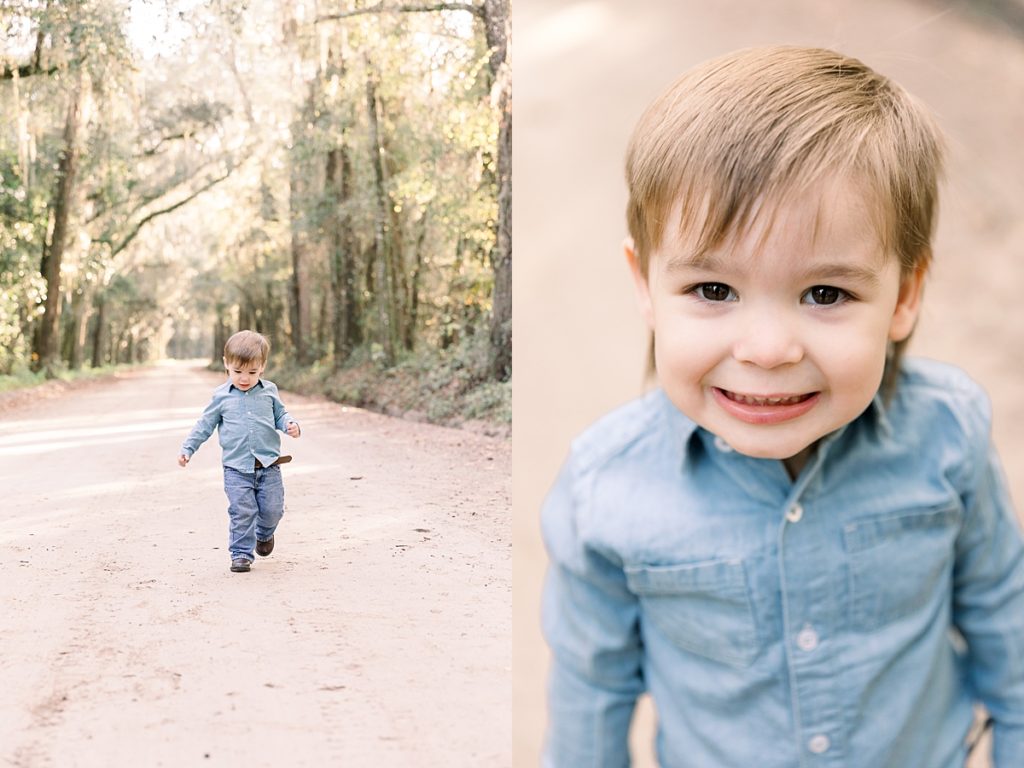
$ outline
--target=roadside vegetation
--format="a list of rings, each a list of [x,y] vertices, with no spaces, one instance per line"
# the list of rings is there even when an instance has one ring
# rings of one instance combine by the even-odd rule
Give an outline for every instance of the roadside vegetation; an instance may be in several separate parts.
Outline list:
[[[511,407],[511,95],[508,0],[390,4],[311,0],[187,0],[11,0],[0,4],[0,24],[8,44],[0,55],[0,386],[7,389],[171,357],[218,360],[227,335],[246,327],[270,337],[278,376],[345,401],[446,423],[498,418]]]

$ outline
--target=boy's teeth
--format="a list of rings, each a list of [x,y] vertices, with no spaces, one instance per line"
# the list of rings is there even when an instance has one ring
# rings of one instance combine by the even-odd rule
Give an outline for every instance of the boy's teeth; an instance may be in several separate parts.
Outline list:
[[[802,401],[803,396],[776,397],[770,398],[761,398],[731,393],[733,399],[740,403],[758,406],[781,405],[788,405],[795,404]]]

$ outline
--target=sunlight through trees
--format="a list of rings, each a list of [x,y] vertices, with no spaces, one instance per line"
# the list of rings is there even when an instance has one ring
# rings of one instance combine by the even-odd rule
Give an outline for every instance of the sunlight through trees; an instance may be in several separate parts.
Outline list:
[[[482,380],[507,380],[511,374],[511,91],[507,0],[410,4],[255,0],[243,4],[224,0],[0,0],[0,21],[7,44],[0,57],[0,376],[28,368],[49,372],[171,356],[215,358],[226,334],[244,326],[263,331],[292,364],[336,370],[370,362],[383,371],[414,355],[456,356]]]

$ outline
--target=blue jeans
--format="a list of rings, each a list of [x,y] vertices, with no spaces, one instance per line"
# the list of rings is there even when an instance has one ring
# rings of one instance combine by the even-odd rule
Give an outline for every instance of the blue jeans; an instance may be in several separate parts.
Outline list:
[[[243,472],[224,466],[224,488],[229,501],[229,549],[232,560],[242,558],[253,561],[256,540],[265,541],[272,537],[284,513],[284,489],[279,465],[257,469],[253,472]]]

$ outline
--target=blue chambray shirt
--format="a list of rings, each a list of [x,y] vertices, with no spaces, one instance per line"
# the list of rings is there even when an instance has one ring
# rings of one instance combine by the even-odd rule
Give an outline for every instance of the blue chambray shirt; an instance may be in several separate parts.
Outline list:
[[[974,701],[983,701],[995,719],[995,766],[1024,767],[1024,559],[1020,532],[991,443],[989,402],[979,387],[958,370],[935,362],[907,360],[893,401],[884,406],[879,397],[853,422],[827,438],[795,482],[779,461],[744,457],[687,419],[658,390],[611,413],[579,437],[542,511],[543,530],[551,561],[544,594],[543,625],[552,652],[545,764],[548,768],[608,768],[628,765],[627,730],[637,696],[648,690],[658,713],[657,751],[662,768],[758,768],[828,766],[847,768],[962,768]]]
[[[258,459],[263,466],[270,466],[280,456],[280,431],[286,431],[288,422],[296,421],[289,415],[280,399],[277,386],[273,382],[261,379],[246,392],[236,388],[229,380],[215,390],[210,402],[182,445],[180,452],[190,458],[216,427],[222,452],[222,464],[242,472],[254,472],[254,460]]]

